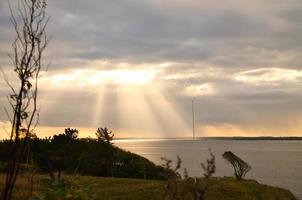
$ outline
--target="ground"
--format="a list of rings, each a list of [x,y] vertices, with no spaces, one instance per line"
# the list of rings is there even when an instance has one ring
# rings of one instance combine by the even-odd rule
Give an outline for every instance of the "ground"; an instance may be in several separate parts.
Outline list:
[[[71,176],[65,176],[66,179],[75,181],[82,187],[89,188],[96,195],[98,199],[107,200],[157,200],[161,199],[165,188],[165,181],[157,181],[133,179],[106,178],[100,177],[95,177],[81,176],[77,177]],[[274,187],[263,185],[251,180],[238,181],[233,178],[226,177],[224,178],[215,178],[211,180],[209,189],[205,195],[205,200],[232,200],[236,199],[245,200],[297,200],[289,191]],[[24,199],[27,193],[27,189],[29,185],[25,176],[22,176],[19,180],[15,192],[14,199]],[[38,183],[34,193],[39,193],[41,189]],[[36,179],[37,184],[41,179],[45,179],[45,176],[38,176]],[[4,176],[3,174],[1,177],[1,186],[3,186]]]

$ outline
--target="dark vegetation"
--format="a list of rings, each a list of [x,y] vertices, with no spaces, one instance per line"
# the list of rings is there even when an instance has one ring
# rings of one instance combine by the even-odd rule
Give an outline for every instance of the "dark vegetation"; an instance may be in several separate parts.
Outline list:
[[[68,199],[72,200],[101,199],[130,199],[134,200],[153,199],[176,200],[233,199],[286,199],[296,199],[285,191],[263,186],[251,181],[241,180],[250,169],[248,164],[231,152],[226,152],[223,156],[233,165],[236,178],[240,180],[213,178],[216,169],[215,162],[215,156],[210,152],[211,157],[201,164],[205,176],[201,178],[190,177],[185,168],[183,177],[179,172],[181,168],[181,159],[177,157],[176,167],[172,167],[172,161],[164,158],[165,165],[157,166],[148,160],[138,155],[123,150],[113,145],[114,134],[106,128],[99,128],[96,132],[97,139],[85,138],[78,138],[78,130],[69,128],[65,129],[64,133],[59,134],[52,137],[41,139],[35,136],[35,126],[39,122],[37,105],[38,83],[40,71],[46,69],[42,62],[42,55],[48,43],[48,39],[45,29],[49,20],[45,13],[47,5],[46,0],[19,0],[17,11],[18,16],[15,17],[11,8],[11,19],[14,28],[15,38],[12,44],[13,52],[10,56],[17,84],[11,84],[3,72],[3,77],[10,90],[8,97],[11,111],[5,110],[11,125],[11,131],[10,138],[0,142],[0,170],[5,173],[0,182],[2,190],[1,200],[21,199],[42,200],[57,200]],[[167,180],[165,182],[136,180],[114,179],[98,179],[91,177],[77,176],[79,175]],[[119,185],[118,189],[111,187],[114,185]]]
[[[209,178],[216,172],[215,157],[213,153],[212,154],[211,150],[209,150],[210,156],[211,157],[206,160],[206,164],[202,163],[201,164],[202,167],[204,171],[204,176],[205,178]]]
[[[234,174],[237,179],[240,180],[245,177],[246,174],[251,170],[251,166],[240,158],[230,151],[226,151],[228,152],[224,152],[223,157],[225,159],[233,166],[234,170]]]
[[[105,128],[101,128],[96,131],[97,139],[87,138],[78,138],[78,130],[67,128],[63,133],[52,136],[54,137],[41,139],[34,137],[30,139],[33,162],[36,169],[36,173],[48,173],[52,179],[59,179],[62,173],[63,172],[68,174],[113,177],[153,179],[165,179],[165,174],[167,170],[161,166],[157,166],[148,160],[140,156],[123,150],[112,145],[112,132]],[[3,172],[6,168],[7,152],[9,141],[5,140],[0,142],[0,158]],[[26,155],[24,154],[21,159],[21,165],[24,169],[26,165]]]
[[[172,161],[164,158],[161,159],[165,162],[163,166],[168,170],[173,172],[173,174],[167,177],[167,180],[165,190],[163,197],[164,200],[203,200],[205,194],[209,187],[208,181],[212,176],[215,172],[216,168],[215,161],[215,157],[209,149],[210,158],[206,160],[206,164],[202,163],[201,162],[201,166],[204,171],[204,177],[202,178],[190,177],[185,167],[183,177],[179,172],[182,162],[179,156],[177,160],[175,168],[171,168]]]
[[[45,176],[36,176],[35,180],[37,187],[35,188],[34,195],[31,200],[84,200],[93,199],[95,198],[99,200],[162,200],[162,197],[165,190],[165,181],[134,179],[108,178],[80,176],[78,177],[62,175],[62,180],[66,180],[68,181],[54,183],[48,179],[45,180]],[[238,181],[232,177],[218,178],[213,177],[208,180],[208,189],[204,195],[204,200],[277,200],[297,200],[289,191],[260,184],[255,181],[246,180]],[[15,200],[23,200],[27,193],[28,187],[27,180],[21,175],[17,182],[16,189],[13,195]],[[4,177],[0,174],[0,187],[2,187]],[[186,199],[190,199],[188,196]]]
[[[164,158],[161,159],[165,162],[163,165],[166,169],[173,173],[169,176],[167,178],[165,190],[163,194],[163,199],[166,200],[203,200],[205,194],[209,187],[208,181],[212,177],[216,170],[215,157],[209,149],[210,157],[206,161],[206,163],[201,163],[201,166],[204,171],[204,177],[202,178],[190,177],[190,176],[186,168],[184,168],[183,177],[179,172],[180,168],[181,170],[182,160],[177,155],[177,160],[175,168],[171,168],[172,161]]]
[[[55,135],[50,138],[40,139],[34,136],[31,140],[32,149],[36,172],[33,184],[34,186],[31,193],[27,192],[31,186],[28,181],[25,171],[28,169],[25,164],[26,162],[21,163],[21,172],[18,179],[21,185],[17,185],[12,199],[20,199],[41,200],[52,200],[75,199],[80,200],[93,199],[154,200],[186,200],[251,199],[269,199],[296,200],[294,196],[288,191],[259,184],[255,181],[247,180],[243,180],[244,176],[248,171],[243,172],[240,181],[236,175],[236,169],[234,168],[236,179],[232,178],[223,178],[213,177],[216,170],[215,156],[209,149],[209,157],[201,166],[204,172],[201,177],[191,177],[186,169],[181,174],[182,164],[182,160],[178,156],[175,163],[171,160],[162,157],[163,166],[157,166],[146,159],[139,156],[115,147],[112,140],[114,135],[106,128],[99,128],[96,133],[97,139],[86,138],[82,139],[78,138],[78,131],[75,129],[67,128],[63,133]],[[6,168],[5,161],[6,149],[8,142],[3,140],[0,144],[0,156],[2,163],[2,168]],[[240,166],[246,166],[244,161],[231,152],[225,152],[222,156],[228,155],[231,164],[238,162]],[[120,177],[130,178],[132,179],[98,178],[95,176]],[[143,178],[150,179],[162,179],[163,181],[158,180],[146,181],[142,180]],[[239,167],[239,169],[246,169],[246,167]],[[93,177],[83,176],[84,175],[92,175]],[[140,178],[136,180],[132,178]],[[2,183],[0,180],[0,187]]]
[[[43,53],[48,43],[48,38],[45,29],[47,25],[48,19],[45,13],[47,4],[45,0],[22,0],[17,3],[16,14],[11,7],[11,1],[8,1],[11,14],[11,20],[14,30],[15,36],[12,45],[12,52],[9,56],[11,60],[11,65],[14,73],[15,81],[9,81],[3,70],[3,77],[10,91],[10,93],[7,98],[10,106],[10,110],[5,109],[8,118],[11,124],[11,131],[9,139],[6,143],[6,157],[7,161],[5,184],[1,197],[4,200],[10,200],[19,172],[21,165],[21,160],[25,160],[28,167],[32,162],[32,155],[30,149],[30,142],[31,134],[33,134],[35,125],[38,123],[38,109],[37,105],[38,83],[40,71],[45,69],[42,60]],[[28,173],[32,169],[28,169]]]
[[[257,199],[276,200],[274,199],[291,200],[297,200],[289,191],[281,189],[262,185],[252,180],[236,179],[228,177],[223,178],[213,177],[216,170],[215,157],[209,149],[209,157],[205,163],[201,163],[201,167],[204,171],[203,177],[190,177],[185,168],[183,174],[179,173],[182,168],[182,160],[178,156],[175,163],[171,160],[162,157],[163,164],[161,168],[161,178],[166,179],[166,181],[151,180],[145,181],[141,179],[122,179],[102,178],[83,176],[75,176],[72,170],[68,171],[63,166],[64,172],[61,178],[51,178],[46,176],[36,175],[34,183],[34,192],[30,196],[26,191],[29,187],[26,177],[21,173],[19,181],[21,185],[18,185],[13,199],[18,199],[22,196],[22,199],[39,200],[51,200],[74,199],[83,200],[90,199],[92,200],[97,199],[116,200],[114,199],[133,200],[194,200],[243,199],[241,200]],[[72,143],[76,141],[86,141],[87,139],[77,139],[78,130],[74,129],[65,129],[66,132],[44,140],[50,141],[55,138],[65,141],[64,145]],[[107,145],[117,149],[116,147],[112,146],[112,140],[105,140],[109,137],[98,137],[98,139],[90,139],[88,141],[93,141],[100,145]],[[112,132],[104,128],[99,130],[96,134],[98,136],[109,133],[112,137]],[[223,154],[231,155],[237,160],[237,156],[229,151]],[[111,167],[107,169],[107,175],[111,176]],[[53,159],[59,163],[65,159]],[[76,167],[80,171],[79,165],[74,165]],[[102,167],[107,168],[107,164]],[[73,162],[70,158],[69,162]],[[69,175],[65,174],[69,171]],[[103,130],[101,135],[100,130]]]

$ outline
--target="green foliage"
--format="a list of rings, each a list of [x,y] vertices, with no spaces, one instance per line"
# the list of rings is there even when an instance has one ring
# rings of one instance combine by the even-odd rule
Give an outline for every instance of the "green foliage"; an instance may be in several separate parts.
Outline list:
[[[204,196],[204,200],[238,200],[236,199],[245,200],[297,200],[290,191],[257,183],[256,181],[250,180],[246,180],[238,181],[234,178],[230,177],[221,178],[213,177],[208,179],[201,178],[196,180],[197,183],[194,183],[195,180],[177,180],[177,186],[179,189],[177,193],[177,199],[181,198],[183,191],[189,191],[189,189],[195,187],[202,188],[203,183],[207,182],[208,188]],[[97,199],[104,200],[163,200],[163,196],[165,191],[166,182],[164,181],[133,179],[111,178],[98,177],[80,176],[75,179],[74,176],[64,176],[64,179],[72,182],[76,181],[72,185],[76,185],[78,191],[84,190],[97,195]],[[27,194],[28,188],[28,183],[26,178],[21,176],[20,177],[17,182],[17,186],[14,195],[14,200],[20,200],[24,199],[24,194]],[[35,198],[45,192],[49,184],[40,184],[35,187]],[[186,196],[183,200],[194,200],[192,192],[187,192]],[[0,175],[0,187],[3,187],[4,175]]]
[[[261,184],[256,181],[252,180],[243,180],[239,181],[232,177],[226,177],[222,178],[213,178],[209,179],[209,186],[207,191],[205,195],[205,200],[232,200],[236,199],[245,200],[255,200],[253,199],[262,200],[297,200],[292,193],[287,190]]]
[[[169,194],[165,196],[164,200],[238,200],[298,200],[289,191],[282,189],[261,184],[253,180],[243,180],[239,181],[234,178],[230,177],[226,177],[222,178],[213,177],[211,178],[191,178],[183,180],[178,180],[174,182],[174,190],[170,190]],[[173,191],[175,192],[173,193],[170,192]]]
[[[49,179],[43,179],[42,182],[41,191],[36,194],[33,194],[35,195],[29,199],[32,200],[94,200],[98,199],[95,193],[93,192],[92,192],[91,188],[82,184],[81,185],[80,179],[61,179],[57,180]]]
[[[164,175],[167,170],[162,167],[156,165],[147,159],[143,157],[133,153],[125,151],[113,145],[110,141],[106,142],[102,140],[87,138],[78,138],[78,131],[75,129],[68,128],[62,133],[49,138],[42,139],[38,138],[31,138],[31,146],[34,162],[37,164],[37,173],[47,173],[54,177],[59,177],[61,173],[86,175],[95,176],[114,177],[133,178],[156,179],[165,179]],[[3,140],[0,144],[0,163],[6,161],[4,157],[7,157],[7,142]],[[111,133],[107,128],[105,132]],[[22,161],[25,162],[26,158],[25,156]]]

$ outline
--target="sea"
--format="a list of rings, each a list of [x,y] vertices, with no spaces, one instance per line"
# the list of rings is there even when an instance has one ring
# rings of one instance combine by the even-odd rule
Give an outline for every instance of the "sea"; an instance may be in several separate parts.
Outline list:
[[[205,140],[173,139],[127,139],[123,140],[116,140],[114,144],[121,148],[143,156],[159,165],[163,163],[161,158],[165,158],[173,160],[175,165],[178,155],[182,160],[182,167],[186,168],[190,176],[195,177],[203,176],[203,170],[200,163],[206,163],[206,159],[210,157],[209,150],[215,155],[216,165],[216,172],[215,176],[233,176],[233,168],[228,162],[223,159],[222,154],[226,151],[231,151],[251,165],[252,169],[246,176],[247,179],[254,179],[261,183],[287,189],[291,191],[297,198],[302,200],[302,141],[294,141],[272,140],[268,141],[234,140],[225,140],[209,139]]]

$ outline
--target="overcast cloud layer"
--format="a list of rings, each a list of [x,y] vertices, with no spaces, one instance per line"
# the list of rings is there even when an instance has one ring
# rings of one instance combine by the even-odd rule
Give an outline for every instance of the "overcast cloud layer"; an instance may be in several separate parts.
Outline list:
[[[44,59],[51,62],[50,72],[41,80],[41,126],[64,127],[68,126],[91,127],[107,125],[116,130],[122,130],[133,136],[141,137],[176,136],[186,135],[191,123],[191,100],[194,99],[198,135],[302,135],[302,4],[300,0],[249,0],[245,1],[235,0],[143,0],[63,0],[49,0],[48,5],[48,14],[51,18],[48,28],[48,33],[52,38]],[[7,1],[0,0],[0,65],[6,69],[10,66],[7,55],[13,36],[12,28],[10,24]],[[139,72],[148,77],[153,89],[144,87],[136,88],[134,92],[141,91],[143,95],[133,95],[130,88],[125,92],[131,96],[126,98],[115,77],[116,74],[125,74],[122,70]],[[136,108],[124,98],[144,99],[143,105],[150,107],[149,110],[137,109],[137,115],[152,119],[146,112],[151,110],[161,131],[150,125],[138,122],[140,117],[133,118],[132,127],[127,124],[129,116],[123,116],[124,110],[118,108],[125,108],[132,111]],[[5,106],[7,90],[4,83],[0,80],[0,107]],[[101,114],[95,114],[100,97],[100,88],[104,96]],[[103,88],[100,81],[91,81],[93,77],[106,79],[110,84]],[[176,127],[175,120],[184,121],[184,129]],[[3,112],[0,112],[0,123],[5,124],[7,120]],[[173,116],[164,116],[160,110],[165,110]],[[154,135],[145,135],[150,131]],[[95,118],[103,118],[99,122]],[[165,102],[169,102],[170,109]]]

